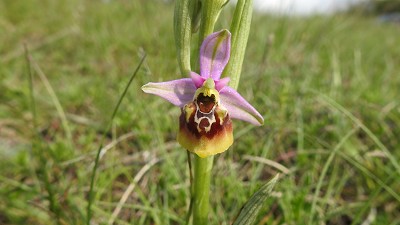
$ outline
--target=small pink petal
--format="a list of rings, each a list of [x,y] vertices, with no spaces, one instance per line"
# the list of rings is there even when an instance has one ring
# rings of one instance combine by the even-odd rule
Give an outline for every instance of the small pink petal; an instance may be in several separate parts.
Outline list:
[[[221,105],[225,107],[228,111],[230,117],[248,122],[259,126],[263,124],[264,120],[260,113],[243,98],[237,91],[233,89],[226,85],[220,92],[220,97]]]
[[[191,78],[193,82],[196,87],[197,88],[201,87],[206,79],[203,77],[194,72],[191,71],[190,74]]]
[[[228,77],[224,77],[226,78],[223,78],[219,80],[215,80],[215,89],[219,91],[226,86],[227,86],[228,82],[229,84],[230,78]]]
[[[228,30],[221,30],[223,31],[213,33],[206,38],[203,42],[201,46],[200,53],[200,75],[206,79],[210,77],[215,80],[219,80],[220,77],[230,57],[230,45],[231,35]]]
[[[196,89],[195,85],[193,83],[192,79],[188,78],[183,78],[185,79],[181,79],[164,82],[155,83],[151,82],[143,86],[142,85],[142,90],[146,93],[153,94],[161,97],[165,99],[171,103],[177,106],[182,107],[189,102],[192,102]]]

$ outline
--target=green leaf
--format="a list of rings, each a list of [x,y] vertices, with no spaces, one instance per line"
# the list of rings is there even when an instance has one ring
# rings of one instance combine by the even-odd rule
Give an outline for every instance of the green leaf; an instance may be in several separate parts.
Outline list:
[[[233,225],[249,225],[253,224],[263,204],[269,196],[270,196],[273,189],[279,178],[279,174],[278,174],[266,184],[261,187],[248,201],[244,206],[241,211],[239,215],[236,219]]]
[[[241,73],[242,66],[245,54],[251,23],[253,6],[252,8],[252,0],[238,0],[234,14],[230,29],[232,35],[231,52],[231,56],[229,61],[221,77],[230,77],[230,81],[229,86],[235,89],[238,87]]]
[[[190,63],[191,39],[193,26],[199,22],[194,20],[199,20],[193,17],[198,17],[199,12],[200,8],[199,7],[200,3],[199,0],[177,0],[175,4],[174,23],[174,33],[175,41],[177,52],[178,61],[182,74],[183,73],[186,77],[191,69]]]

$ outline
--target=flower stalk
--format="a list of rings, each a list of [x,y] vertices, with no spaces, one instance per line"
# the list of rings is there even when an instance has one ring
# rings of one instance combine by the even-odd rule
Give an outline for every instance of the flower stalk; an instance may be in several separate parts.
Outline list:
[[[212,171],[214,156],[212,155],[205,158],[202,158],[196,155],[194,157],[194,175],[193,186],[192,190],[193,206],[192,212],[193,214],[193,225],[206,225],[209,223],[208,221],[210,193],[211,171]],[[206,37],[213,32],[215,23],[217,19],[222,6],[220,5],[218,10],[218,5],[212,8],[213,0],[204,0],[204,8],[202,14],[202,21],[200,29],[199,40],[199,48]],[[214,5],[216,3],[221,4],[220,1],[214,1]],[[199,59],[194,62],[198,65]],[[195,50],[198,52],[198,49]]]
[[[210,156],[205,158],[201,158],[195,155],[194,160],[194,170],[193,193],[193,197],[194,201],[193,208],[193,225],[205,225],[209,224],[208,218],[209,208],[209,201],[211,174],[213,163],[214,156]]]

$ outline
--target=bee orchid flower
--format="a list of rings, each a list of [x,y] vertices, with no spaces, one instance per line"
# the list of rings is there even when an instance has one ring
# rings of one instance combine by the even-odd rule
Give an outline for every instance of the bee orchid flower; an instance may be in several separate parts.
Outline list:
[[[263,124],[263,118],[257,110],[252,106],[234,89],[228,86],[229,76],[221,79],[221,75],[230,57],[230,42],[231,36],[230,32],[225,30],[214,33],[205,38],[200,49],[200,75],[195,72],[190,72],[190,78],[186,78],[163,82],[155,83],[151,82],[143,86],[142,90],[146,93],[157,95],[177,106],[181,107],[181,114],[179,120],[179,130],[177,139],[181,146],[203,158],[208,156],[217,154],[225,151],[233,144],[233,132],[231,119],[239,119],[259,126]]]

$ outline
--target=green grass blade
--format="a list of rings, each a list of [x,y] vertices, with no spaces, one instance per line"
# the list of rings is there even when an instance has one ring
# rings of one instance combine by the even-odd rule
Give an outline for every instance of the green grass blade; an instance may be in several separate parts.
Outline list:
[[[61,120],[61,123],[65,131],[66,135],[67,138],[70,144],[72,144],[72,133],[67,120],[66,114],[55,91],[47,77],[37,62],[36,62],[30,55],[28,59],[32,64],[33,68],[36,72],[44,85],[52,101]]]
[[[86,220],[86,224],[89,225],[91,220],[92,215],[92,211],[91,209],[93,202],[94,198],[94,194],[95,194],[93,190],[95,181],[96,173],[98,167],[100,156],[101,150],[103,147],[103,143],[105,138],[105,134],[111,129],[113,121],[118,110],[133,80],[136,76],[144,61],[146,57],[146,55],[144,55],[138,65],[127,84],[116,105],[113,112],[110,120],[107,126],[106,132],[103,136],[98,149],[97,152],[93,168],[91,177],[90,186],[88,194],[87,216]]]
[[[321,189],[323,181],[334,158],[339,150],[345,143],[357,130],[358,129],[353,129],[344,136],[341,141],[337,144],[333,151],[330,154],[324,166],[318,181],[316,189],[313,198],[310,215],[309,222],[309,224],[313,224],[314,215],[315,215],[317,199]]]
[[[318,94],[320,98],[330,106],[335,109],[338,110],[346,116],[362,129],[381,150],[385,153],[389,160],[395,168],[397,172],[400,176],[400,165],[395,157],[386,147],[372,131],[357,118],[350,112],[337,102],[335,101],[331,98],[321,93],[316,92],[314,92]]]
[[[31,56],[29,53],[29,50],[27,45],[25,42],[24,46],[25,54],[27,69],[29,84],[29,99],[30,109],[32,114],[33,120],[33,124],[35,133],[36,135],[38,125],[37,124],[37,116],[36,103],[34,95],[33,84],[33,76],[31,62],[32,61]]]
[[[248,201],[244,206],[241,211],[239,215],[233,224],[234,225],[249,225],[253,224],[259,212],[267,198],[270,196],[273,189],[279,178],[279,174],[278,174],[273,178],[266,184],[261,187]]]
[[[389,194],[399,202],[400,202],[400,196],[397,191],[396,191],[389,186],[380,178],[359,162],[355,159],[354,159],[350,156],[349,156],[342,152],[338,152],[338,156],[339,155],[356,168],[364,174],[373,180],[381,187],[386,190]]]
[[[46,166],[47,160],[43,153],[40,149],[43,148],[44,143],[41,139],[38,129],[37,117],[36,102],[34,94],[33,79],[32,64],[40,69],[30,54],[28,48],[26,44],[24,44],[25,57],[27,66],[27,70],[29,83],[29,100],[30,108],[33,118],[33,129],[34,137],[32,140],[32,147],[34,154],[38,156],[40,161],[44,165],[38,169],[35,175],[38,180],[40,176],[40,180],[44,183],[43,186],[47,193],[46,197],[49,203],[48,208],[49,211],[52,212],[55,218],[55,224],[61,224],[61,211],[59,205],[57,201],[55,192],[50,180],[50,176],[49,171]],[[53,93],[52,99],[55,95],[54,90],[53,92],[49,91],[50,94]],[[42,81],[44,81],[42,77],[45,74],[40,74]],[[50,84],[47,81],[47,86],[45,82],[46,87]],[[51,86],[48,90],[52,90]],[[59,100],[55,97],[56,101]],[[34,150],[38,149],[40,150]]]

